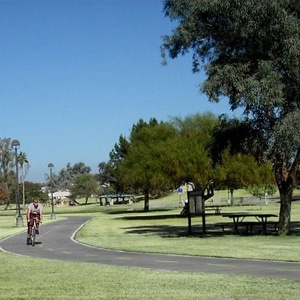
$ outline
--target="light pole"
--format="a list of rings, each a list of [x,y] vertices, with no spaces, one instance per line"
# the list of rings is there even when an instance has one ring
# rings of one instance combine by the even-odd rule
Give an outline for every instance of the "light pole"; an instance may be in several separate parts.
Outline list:
[[[52,170],[54,166],[53,163],[49,163],[48,166],[48,167],[50,171],[50,185],[51,201],[52,212],[51,215],[51,219],[55,219],[56,217],[54,210],[54,206],[53,191],[52,173]]]
[[[19,187],[18,162],[18,158],[17,149],[19,148],[20,144],[21,143],[17,140],[13,140],[11,144],[15,151],[15,156],[16,174],[16,184],[15,197],[17,208],[16,220],[16,224],[18,227],[22,227],[23,225],[23,219],[21,214],[19,196]]]

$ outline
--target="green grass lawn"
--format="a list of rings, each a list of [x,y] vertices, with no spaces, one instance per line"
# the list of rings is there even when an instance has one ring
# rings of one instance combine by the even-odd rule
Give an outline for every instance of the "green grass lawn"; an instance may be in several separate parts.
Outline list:
[[[232,299],[239,300],[270,299],[274,300],[299,299],[300,281],[282,279],[262,278],[250,276],[242,276],[149,270],[84,263],[75,263],[24,257],[0,252],[1,265],[0,274],[0,299]],[[57,219],[76,214],[89,214],[94,218],[75,236],[78,240],[96,246],[122,250],[228,257],[299,261],[300,233],[295,231],[291,236],[285,237],[254,235],[243,236],[227,234],[223,235],[213,233],[203,237],[200,231],[201,220],[198,216],[192,219],[194,233],[191,237],[187,235],[187,219],[178,217],[181,209],[178,205],[179,195],[175,194],[158,200],[152,200],[150,204],[151,211],[147,213],[142,212],[143,202],[130,205],[117,205],[110,207],[101,207],[92,200],[89,206],[55,207]],[[0,211],[0,238],[26,230],[15,226],[14,211]],[[270,205],[223,207],[222,211],[252,210],[266,211],[278,214],[279,204]],[[292,208],[292,221],[300,221],[300,202],[294,202]],[[224,221],[223,216],[207,216],[207,224]],[[46,208],[44,223],[51,222],[50,217],[51,208]]]

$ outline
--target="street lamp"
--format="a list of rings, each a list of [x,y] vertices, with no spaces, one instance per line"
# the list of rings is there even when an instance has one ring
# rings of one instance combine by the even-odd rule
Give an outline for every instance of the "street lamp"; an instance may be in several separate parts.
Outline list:
[[[17,140],[13,140],[11,144],[15,151],[15,157],[16,175],[16,184],[15,197],[17,208],[16,220],[16,224],[18,227],[22,227],[23,225],[23,219],[21,214],[19,196],[19,187],[18,162],[18,158],[17,149],[19,148],[20,144],[21,143]]]
[[[51,219],[55,219],[56,217],[54,210],[54,206],[53,191],[53,187],[52,174],[52,170],[54,166],[53,163],[50,163],[49,162],[48,167],[50,171],[50,185],[51,201],[52,212],[51,215]]]

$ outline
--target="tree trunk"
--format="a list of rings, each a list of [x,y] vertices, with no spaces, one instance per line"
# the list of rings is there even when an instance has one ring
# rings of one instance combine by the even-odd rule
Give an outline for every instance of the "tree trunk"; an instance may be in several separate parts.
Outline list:
[[[291,184],[286,183],[283,187],[279,189],[280,195],[280,202],[281,200],[279,216],[278,233],[280,236],[284,236],[289,234],[290,232],[290,226],[291,206],[293,189],[293,185]]]
[[[23,206],[23,210],[25,210],[25,187],[24,178],[22,174],[22,192]]]
[[[281,199],[279,216],[278,233],[281,236],[289,235],[290,231],[290,225],[291,211],[292,197],[294,186],[297,181],[297,172],[299,168],[300,162],[300,148],[299,148],[293,161],[290,168],[288,170],[289,163],[284,163],[284,159],[282,159],[280,155],[276,158],[277,162],[274,169],[275,173],[275,176],[280,195],[280,201]]]
[[[145,192],[144,195],[145,198],[144,203],[144,211],[147,212],[149,211],[149,192]]]

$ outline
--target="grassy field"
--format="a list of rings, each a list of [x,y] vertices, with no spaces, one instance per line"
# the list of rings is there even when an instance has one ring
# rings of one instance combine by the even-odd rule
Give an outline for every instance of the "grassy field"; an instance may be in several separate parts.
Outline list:
[[[75,263],[23,257],[0,252],[1,265],[0,278],[0,299],[189,299],[246,299],[299,300],[300,280],[296,281],[283,279],[261,278],[250,276],[241,276],[148,270],[83,263]],[[228,257],[299,261],[300,241],[300,234],[297,230],[289,237],[278,237],[274,235],[236,235],[228,234],[222,235],[212,230],[204,237],[200,233],[201,218],[197,217],[192,219],[194,235],[187,236],[187,218],[180,218],[179,196],[175,194],[158,200],[151,200],[149,213],[142,212],[143,202],[130,205],[116,205],[109,207],[101,207],[92,200],[88,206],[56,207],[57,219],[76,214],[89,214],[94,218],[75,237],[85,243],[106,248],[123,250]],[[0,238],[26,230],[15,226],[14,211],[0,211]],[[222,212],[231,211],[266,211],[278,214],[278,203],[260,205],[222,207]],[[300,202],[293,202],[292,222],[300,222]],[[221,216],[212,215],[207,217],[207,224],[224,221]],[[46,207],[44,223],[52,222],[49,217],[51,209]]]

